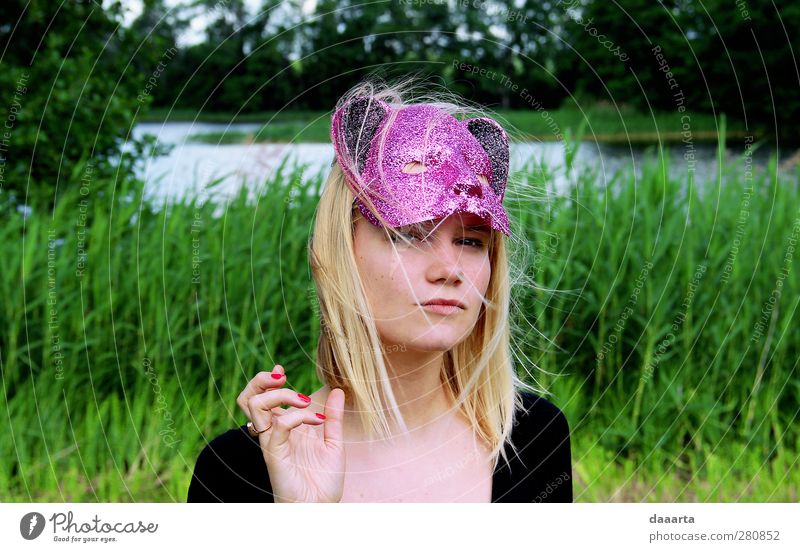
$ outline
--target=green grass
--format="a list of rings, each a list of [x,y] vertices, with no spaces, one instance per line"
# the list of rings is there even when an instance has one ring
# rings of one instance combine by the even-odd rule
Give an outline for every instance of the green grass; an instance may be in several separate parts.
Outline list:
[[[720,120],[711,114],[670,111],[664,112],[642,113],[623,105],[599,104],[579,105],[566,101],[560,108],[551,110],[497,110],[497,114],[507,128],[515,129],[515,138],[527,141],[560,141],[568,129],[586,125],[585,139],[606,143],[632,143],[679,142],[688,135],[692,141],[717,141],[719,134]],[[272,112],[243,114],[176,111],[157,109],[146,115],[144,120],[161,121],[197,121],[222,123],[241,122],[260,122],[265,125],[255,133],[235,130],[194,134],[190,139],[198,143],[225,144],[275,142],[312,143],[328,142],[330,138],[330,114],[326,112]],[[726,137],[742,137],[745,133],[743,125],[735,122],[727,128]]]
[[[563,167],[545,167],[535,161],[515,176],[505,201],[514,220],[514,259],[540,286],[515,290],[513,319],[530,321],[515,333],[520,371],[531,370],[568,417],[572,429],[576,499],[584,501],[797,501],[800,487],[798,415],[800,339],[800,267],[789,248],[800,209],[799,176],[779,177],[774,162],[745,182],[740,159],[725,160],[726,180],[695,183],[654,156],[638,178],[621,171],[606,187],[592,171],[578,172],[567,159]],[[288,167],[266,183],[255,201],[241,193],[217,213],[213,203],[187,198],[166,206],[141,201],[141,184],[127,181],[113,192],[108,183],[92,181],[86,198],[75,188],[62,192],[52,212],[37,211],[25,219],[16,211],[6,212],[2,231],[0,364],[8,428],[0,437],[0,499],[4,501],[183,501],[199,449],[219,432],[247,421],[235,405],[236,396],[256,371],[283,364],[291,387],[306,394],[318,388],[311,366],[318,332],[305,249],[320,182]],[[77,274],[82,200],[88,198],[85,271]],[[550,173],[569,170],[571,188],[545,197]],[[762,328],[763,311],[782,273],[781,293]],[[707,266],[686,305],[697,266]],[[62,358],[63,378],[56,378],[56,339]]]

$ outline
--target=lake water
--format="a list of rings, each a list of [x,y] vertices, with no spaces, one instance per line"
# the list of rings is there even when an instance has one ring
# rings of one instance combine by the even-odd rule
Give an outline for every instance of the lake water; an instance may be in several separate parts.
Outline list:
[[[160,200],[177,197],[184,194],[206,192],[208,196],[229,197],[236,194],[244,183],[253,192],[260,192],[267,178],[273,175],[283,159],[288,156],[288,164],[300,163],[308,166],[306,174],[310,176],[329,169],[334,154],[331,144],[248,144],[222,145],[191,143],[190,135],[210,132],[257,131],[261,124],[170,123],[141,123],[134,128],[134,137],[150,134],[155,135],[160,143],[174,146],[169,155],[145,159],[139,175],[145,180],[147,196]],[[641,146],[599,144],[587,141],[581,144],[575,158],[575,168],[587,167],[595,168],[607,183],[619,169],[633,168],[638,171],[648,148]],[[562,189],[566,182],[563,144],[559,142],[533,142],[511,144],[511,170],[516,170],[531,162],[543,162],[554,172],[550,180],[557,190]],[[689,168],[693,168],[696,182],[713,179],[717,173],[716,145],[705,143],[669,145],[672,156],[671,173],[686,177]],[[771,152],[767,147],[754,151],[752,158],[754,167],[764,167]],[[744,143],[730,140],[728,145],[739,149],[730,149],[728,154],[734,158],[744,153]],[[207,183],[219,178],[223,179],[211,192],[204,189]],[[687,152],[695,158],[690,161],[684,159]]]

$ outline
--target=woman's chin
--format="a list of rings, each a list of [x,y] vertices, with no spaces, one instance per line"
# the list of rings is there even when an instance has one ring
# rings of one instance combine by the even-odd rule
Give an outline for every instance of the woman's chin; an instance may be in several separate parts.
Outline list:
[[[450,350],[461,342],[465,336],[460,335],[456,332],[446,332],[434,329],[413,339],[408,342],[408,348],[429,352],[444,352]]]

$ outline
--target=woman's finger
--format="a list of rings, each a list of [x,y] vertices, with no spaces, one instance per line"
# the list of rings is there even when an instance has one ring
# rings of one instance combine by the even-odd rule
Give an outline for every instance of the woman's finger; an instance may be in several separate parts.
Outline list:
[[[250,397],[247,404],[252,416],[251,420],[258,431],[270,428],[276,419],[282,418],[288,415],[288,411],[280,408],[283,405],[293,406],[299,409],[303,409],[309,405],[311,401],[309,397],[286,388],[270,390]]]
[[[334,388],[329,393],[325,405],[324,411],[326,418],[324,430],[324,437],[326,445],[342,447],[343,438],[343,416],[345,401],[345,392],[340,388]]]
[[[292,406],[299,408],[304,408],[309,405],[311,401],[310,397],[287,388],[281,388],[267,391],[257,395],[251,396],[248,400],[248,405],[251,412],[255,414],[255,410],[270,411],[283,405]]]
[[[297,410],[287,413],[283,416],[273,419],[273,424],[268,432],[263,433],[264,441],[263,446],[267,447],[271,452],[275,453],[288,442],[290,433],[294,429],[305,423],[312,425],[318,425],[325,422],[325,415],[305,410]]]
[[[286,383],[285,373],[282,366],[276,365],[271,372],[262,371],[250,380],[245,388],[237,398],[237,404],[247,417],[252,421],[252,413],[248,406],[249,399],[253,396],[264,392],[269,389],[275,389],[279,388]]]

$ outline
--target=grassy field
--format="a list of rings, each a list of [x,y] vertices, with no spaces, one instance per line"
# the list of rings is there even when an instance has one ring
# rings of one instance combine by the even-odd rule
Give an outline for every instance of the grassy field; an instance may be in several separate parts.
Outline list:
[[[593,172],[573,169],[569,153],[563,167],[545,167],[533,161],[510,182],[506,203],[513,219],[512,259],[523,277],[514,293],[515,346],[521,375],[529,371],[567,416],[572,430],[576,501],[797,501],[800,496],[798,409],[800,342],[800,268],[795,257],[800,228],[800,173],[780,179],[773,162],[767,170],[749,170],[746,159],[725,159],[725,180],[696,183],[685,173],[669,169],[667,159],[652,157],[639,178],[622,171],[606,186]],[[304,394],[316,390],[312,366],[318,327],[306,251],[318,182],[287,166],[267,182],[255,201],[243,193],[219,210],[204,195],[161,206],[142,202],[139,182],[123,182],[114,190],[108,183],[82,179],[83,186],[63,191],[52,212],[6,213],[2,231],[0,363],[8,428],[0,437],[0,499],[4,501],[184,501],[196,456],[209,438],[246,421],[234,403],[237,394],[257,371],[282,363],[291,387]],[[571,188],[557,192],[548,185],[555,170],[569,173]]]
[[[497,110],[496,114],[507,128],[515,130],[514,137],[519,140],[532,141],[560,141],[568,128],[576,129],[583,123],[586,127],[585,139],[606,143],[629,143],[680,142],[688,130],[693,141],[717,141],[719,133],[720,120],[710,114],[672,111],[664,112],[642,113],[629,107],[606,104],[580,105],[569,103],[557,109]],[[273,142],[316,143],[329,142],[330,112],[271,112],[242,114],[155,109],[140,121],[189,121],[223,123],[263,123],[262,128],[255,132],[230,131],[195,134],[191,140],[201,143],[224,144]],[[726,136],[730,138],[745,136],[744,125],[729,121]]]

